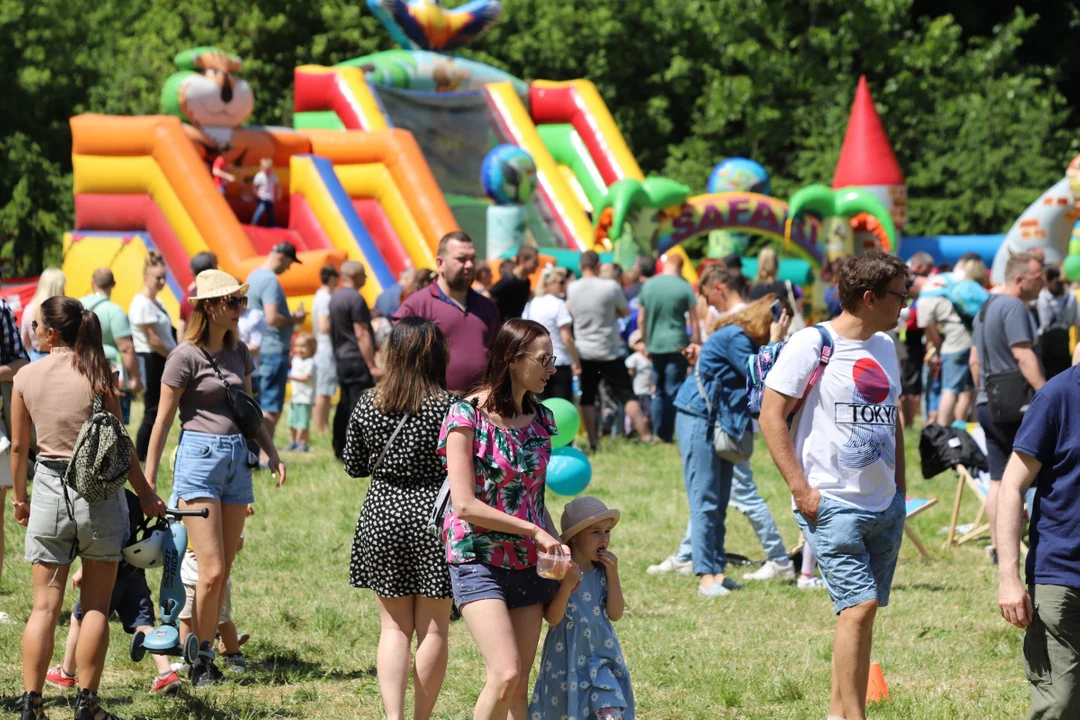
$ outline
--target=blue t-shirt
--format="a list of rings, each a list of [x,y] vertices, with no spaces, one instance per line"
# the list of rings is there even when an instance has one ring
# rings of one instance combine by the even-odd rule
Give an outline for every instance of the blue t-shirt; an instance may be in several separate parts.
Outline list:
[[[403,286],[398,283],[394,283],[383,290],[383,291],[377,298],[374,306],[376,311],[384,318],[391,318],[401,305],[401,297],[403,290]]]
[[[246,282],[250,285],[247,293],[249,308],[258,310],[265,313],[265,304],[275,304],[279,312],[285,314],[289,313],[286,297],[276,274],[266,268],[258,268],[249,275]],[[291,324],[283,327],[273,327],[267,324],[262,336],[261,355],[286,354],[290,351],[293,328]]]
[[[1080,406],[1080,366],[1075,366],[1053,378],[1035,394],[1013,443],[1013,449],[1036,459],[1043,465],[1036,479],[1036,493],[1029,531],[1029,551],[1026,563],[1027,584],[1051,584],[1080,589],[1080,514],[1077,510],[1080,499],[1080,418],[1074,410]]]

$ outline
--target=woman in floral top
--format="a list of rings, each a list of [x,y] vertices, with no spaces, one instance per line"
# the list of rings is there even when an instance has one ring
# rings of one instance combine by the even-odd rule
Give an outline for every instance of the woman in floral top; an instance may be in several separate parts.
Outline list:
[[[449,474],[452,511],[443,522],[453,595],[486,663],[486,684],[476,704],[474,718],[503,720],[508,716],[525,718],[529,672],[535,656],[542,623],[544,605],[552,599],[558,583],[540,578],[536,572],[537,550],[569,556],[569,549],[560,542],[545,506],[545,474],[551,451],[550,437],[557,433],[552,414],[537,398],[556,369],[550,337],[542,324],[515,318],[503,325],[493,343],[482,381],[466,401],[451,406],[442,427],[439,450]]]

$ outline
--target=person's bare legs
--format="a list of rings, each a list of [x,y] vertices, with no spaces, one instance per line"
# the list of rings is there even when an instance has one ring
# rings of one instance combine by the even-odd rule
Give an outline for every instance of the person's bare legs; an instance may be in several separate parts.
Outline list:
[[[954,416],[954,410],[957,405],[957,394],[951,390],[943,390],[941,394],[936,421],[939,425],[948,426],[953,422]]]
[[[329,423],[331,402],[331,396],[323,395],[316,395],[313,411],[313,422],[314,428],[318,433],[323,434],[329,431],[330,427]]]
[[[22,642],[22,666],[24,690],[41,693],[50,661],[53,655],[55,630],[62,607],[69,568],[65,566],[35,563],[32,569],[33,595],[33,609],[25,627]]]
[[[986,501],[986,509],[987,519],[990,526],[991,546],[996,549],[996,526],[997,504],[998,493],[1001,485],[1000,479],[990,479],[988,495]]]
[[[535,656],[543,622],[543,605],[538,604],[508,611],[513,625],[519,658],[520,678],[513,692],[507,720],[527,720],[527,711],[529,699],[529,677]]]
[[[635,399],[627,402],[624,407],[624,411],[629,418],[640,440],[646,442],[651,441],[651,434],[647,420],[638,401]]]
[[[508,712],[522,673],[519,652],[514,634],[514,625],[504,602],[496,599],[486,599],[472,602],[462,606],[460,610],[484,660],[486,672],[486,682],[474,709],[473,720],[508,720]]]
[[[920,403],[921,399],[919,395],[914,395],[906,394],[901,396],[901,407],[902,423],[904,428],[913,427],[916,418],[919,414],[920,410]]]
[[[386,714],[388,720],[404,720],[404,700],[409,677],[411,644],[414,627],[414,614],[415,596],[389,598],[377,597],[380,616],[380,634],[377,652],[377,676]]]
[[[190,501],[180,500],[181,509],[191,510],[209,509],[210,513],[207,519],[196,517],[185,517],[183,521],[188,533],[190,544],[198,561],[198,578],[195,594],[195,601],[190,622],[190,631],[195,633],[201,644],[214,638],[219,616],[221,599],[227,576],[222,532],[223,522],[222,506],[216,499],[200,498]]]
[[[444,680],[448,658],[448,635],[452,602],[450,599],[432,599],[415,595],[414,626],[417,637],[417,646],[414,662],[414,720],[426,720],[430,718]]]
[[[2,588],[3,564],[5,548],[4,535],[4,523],[6,512],[8,505],[6,499],[7,487],[0,487],[0,588]]]
[[[581,408],[582,415],[585,425],[590,447],[594,448],[598,446],[599,442],[597,423],[596,405],[583,405]]]
[[[839,674],[837,669],[835,648],[831,660],[831,684],[830,699],[828,711],[828,715],[833,718],[845,718],[843,702],[841,695],[839,683]]]
[[[239,639],[235,624],[231,619],[227,622],[219,624],[217,630],[220,637],[222,647],[225,655],[233,655],[240,652],[240,646]]]
[[[966,422],[968,421],[974,391],[968,390],[958,394],[954,415],[954,419]]]
[[[241,537],[248,513],[248,504],[221,504],[222,520],[222,537],[225,565],[225,577],[214,618],[214,629],[216,630],[226,596],[230,592],[227,585],[231,576],[231,570],[241,545]],[[214,637],[213,633],[207,637]]]
[[[191,634],[192,630],[192,625],[191,620],[178,619],[178,630],[181,644],[186,640],[187,635]]]
[[[868,682],[873,625],[878,605],[877,600],[870,600],[841,611],[834,637],[833,668],[842,704],[843,711],[839,713],[829,713],[851,720],[865,720],[866,695]]]
[[[70,625],[65,647],[65,653],[61,665],[62,669],[67,676],[72,677],[76,675],[76,666],[75,651],[77,646],[80,628],[80,622],[73,614],[70,619]]]
[[[109,628],[108,619],[118,563],[95,560],[83,559],[82,566],[83,574],[81,586],[80,599],[83,615],[76,650],[76,661],[79,689],[88,689],[96,692],[99,686],[109,642]]]

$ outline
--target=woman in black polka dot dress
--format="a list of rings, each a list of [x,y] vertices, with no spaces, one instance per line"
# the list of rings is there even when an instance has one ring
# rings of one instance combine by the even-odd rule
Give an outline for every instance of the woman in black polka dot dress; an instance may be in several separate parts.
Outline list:
[[[442,541],[425,531],[427,519],[446,474],[436,452],[441,426],[450,405],[459,400],[444,389],[449,350],[445,337],[431,321],[414,316],[398,320],[388,340],[385,377],[377,388],[361,396],[350,419],[343,456],[346,473],[354,477],[373,476],[358,520],[352,551],[350,582],[356,588],[369,588],[377,594],[382,626],[378,654],[378,675],[387,717],[403,717],[404,699],[410,668],[410,651],[414,630],[417,636],[415,697],[416,717],[429,717],[445,675],[452,590]],[[404,414],[410,415],[379,463],[379,457]]]

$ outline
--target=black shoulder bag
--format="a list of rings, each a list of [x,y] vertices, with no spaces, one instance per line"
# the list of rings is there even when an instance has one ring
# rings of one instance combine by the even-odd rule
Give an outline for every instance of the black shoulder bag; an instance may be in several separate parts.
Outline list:
[[[204,349],[200,349],[226,390],[229,407],[234,420],[246,439],[257,440],[263,427],[263,415],[260,407],[251,395],[239,388],[230,385],[209,353]]]
[[[991,374],[989,363],[990,357],[986,350],[986,328],[985,318],[989,305],[995,299],[989,298],[983,305],[978,316],[981,328],[982,344],[978,348],[980,364],[985,368],[985,386],[992,422],[996,425],[1017,425],[1021,423],[1035,392],[1018,368]]]

